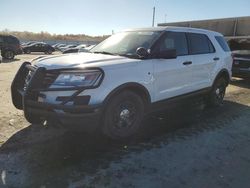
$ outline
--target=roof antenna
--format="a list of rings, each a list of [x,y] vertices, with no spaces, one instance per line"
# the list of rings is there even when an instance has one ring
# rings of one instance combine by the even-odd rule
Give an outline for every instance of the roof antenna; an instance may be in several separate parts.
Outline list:
[[[155,21],[155,5],[153,8],[153,16],[152,27],[154,27]]]

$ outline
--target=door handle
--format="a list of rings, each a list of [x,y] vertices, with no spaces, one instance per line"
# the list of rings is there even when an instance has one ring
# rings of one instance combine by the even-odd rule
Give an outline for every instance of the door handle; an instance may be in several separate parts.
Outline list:
[[[182,63],[184,64],[182,65],[191,65],[192,63],[192,61],[187,61]]]
[[[213,58],[214,61],[217,61],[221,59],[218,57]]]

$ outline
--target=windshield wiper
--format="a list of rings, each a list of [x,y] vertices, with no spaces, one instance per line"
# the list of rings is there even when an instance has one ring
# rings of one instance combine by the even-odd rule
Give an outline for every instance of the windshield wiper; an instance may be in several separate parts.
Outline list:
[[[116,55],[118,54],[109,53],[111,52],[101,51],[96,51],[92,53],[95,53],[99,54],[112,55]]]

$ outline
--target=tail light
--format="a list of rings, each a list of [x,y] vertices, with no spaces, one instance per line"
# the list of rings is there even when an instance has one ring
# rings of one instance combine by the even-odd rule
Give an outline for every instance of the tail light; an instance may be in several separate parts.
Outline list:
[[[233,66],[234,65],[238,65],[239,64],[237,60],[235,60],[235,54],[233,53],[231,53],[232,61]]]
[[[232,53],[233,65],[235,66],[239,66],[240,63],[238,59],[237,61],[235,54]]]
[[[236,54],[232,53],[231,54],[232,59],[234,59],[235,55]]]

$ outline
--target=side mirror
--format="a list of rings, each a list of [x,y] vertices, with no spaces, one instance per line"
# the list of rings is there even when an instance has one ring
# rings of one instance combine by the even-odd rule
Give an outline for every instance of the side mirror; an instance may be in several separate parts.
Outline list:
[[[157,58],[168,59],[176,59],[177,58],[177,54],[176,49],[170,49],[168,50],[161,51],[157,54]]]
[[[136,54],[141,58],[145,58],[149,55],[148,51],[144,48],[143,47],[139,47],[138,49],[137,47]]]

